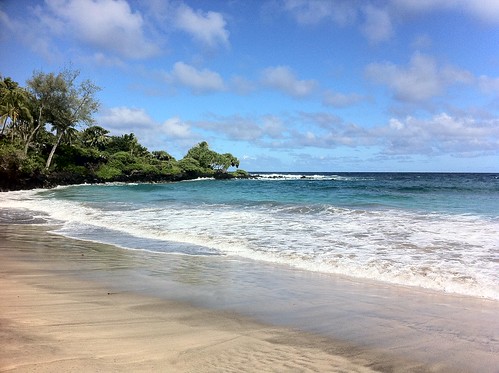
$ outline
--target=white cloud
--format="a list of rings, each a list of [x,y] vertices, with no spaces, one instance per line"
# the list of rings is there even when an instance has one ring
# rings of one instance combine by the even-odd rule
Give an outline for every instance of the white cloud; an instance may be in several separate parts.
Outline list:
[[[38,14],[44,24],[53,24],[52,31],[57,33],[61,36],[69,35],[102,52],[111,52],[120,56],[137,59],[151,57],[159,52],[159,47],[147,39],[144,33],[144,21],[140,13],[132,11],[128,3],[123,0],[46,0],[48,14],[43,8]]]
[[[447,8],[458,2],[455,0],[391,0],[392,6],[396,8],[404,11],[413,13],[420,12],[425,12],[432,11],[439,8]]]
[[[482,21],[495,23],[499,23],[499,2],[495,0],[430,0],[391,0],[392,5],[396,10],[400,10],[409,13],[421,13],[444,9],[445,10],[452,10],[460,12],[466,12]]]
[[[145,146],[149,149],[167,149],[169,152],[173,150],[180,155],[195,143],[200,141],[200,136],[192,131],[191,127],[187,122],[183,121],[178,117],[173,117],[160,122],[154,119],[142,108],[134,108],[122,106],[106,109],[97,119],[98,123],[111,131],[111,135],[119,135],[131,133],[135,134],[141,144]]]
[[[495,0],[393,0],[380,1],[327,0],[282,0],[280,4],[281,10],[292,16],[299,25],[313,25],[330,21],[339,26],[353,25],[358,27],[365,37],[372,43],[378,43],[388,40],[395,33],[394,24],[403,22],[406,17],[421,14],[440,11],[451,11],[461,14],[467,14],[471,17],[487,23],[499,23],[499,1]]]
[[[276,67],[270,67],[265,69],[262,73],[262,83],[267,86],[281,91],[295,97],[303,97],[311,95],[317,87],[317,82],[314,80],[299,80],[288,66],[278,66]]]
[[[31,17],[28,19],[18,20],[4,12],[0,10],[0,28],[2,31],[0,35],[0,39],[8,40],[10,38],[18,40],[23,44],[28,46],[33,51],[44,58],[46,60],[51,62],[60,61],[63,59],[60,51],[52,45],[50,37],[48,32],[41,32],[40,22],[35,17]],[[50,30],[49,25],[47,30]]]
[[[203,132],[205,137],[210,135],[219,140],[223,139],[250,143],[255,148],[296,150],[304,147],[317,149],[356,148],[371,149],[372,153],[380,156],[449,155],[457,157],[467,157],[499,153],[499,118],[493,117],[479,119],[466,115],[454,115],[442,113],[426,118],[419,118],[412,116],[401,118],[391,118],[384,124],[372,127],[363,127],[354,123],[348,123],[329,113],[309,113],[304,112],[282,117],[273,115],[251,116],[232,115],[228,116],[210,115],[206,120],[183,122],[177,118],[171,118],[163,123],[160,133],[167,133],[169,138],[186,139],[194,139],[193,131],[199,130]]]
[[[234,76],[231,80],[231,87],[235,92],[239,94],[244,95],[248,94],[256,90],[256,87],[254,83],[244,77],[240,76]]]
[[[282,138],[287,131],[282,119],[276,116],[272,115],[267,115],[261,118],[263,134],[267,137],[274,139]]]
[[[441,77],[445,85],[458,83],[461,84],[471,84],[475,83],[475,77],[469,71],[461,69],[450,65],[448,65],[441,68],[440,71]]]
[[[164,121],[161,127],[162,132],[169,136],[171,138],[180,139],[184,139],[193,138],[194,136],[191,131],[190,126],[186,123],[181,121],[181,119],[177,117],[173,117]]]
[[[360,27],[360,30],[370,42],[375,43],[385,41],[391,37],[393,33],[392,19],[389,8],[383,8],[376,6],[372,3],[364,2],[365,3],[349,0],[284,0],[282,4],[282,9],[293,17],[297,23],[305,25],[312,25],[324,22],[331,22],[338,26],[356,25]]]
[[[107,128],[120,134],[132,132],[147,137],[153,137],[161,134],[165,134],[173,138],[189,138],[194,137],[188,124],[177,117],[170,118],[161,123],[155,120],[142,108],[118,107],[114,107],[106,110],[99,116],[98,121]]]
[[[431,37],[427,34],[423,34],[416,36],[411,44],[411,46],[414,50],[418,50],[425,49],[431,47],[432,43],[432,41]]]
[[[476,1],[461,0],[461,2],[465,8],[469,9],[472,13],[480,19],[486,21],[486,22],[499,23],[499,2],[495,0],[484,1],[474,0]]]
[[[299,147],[305,146],[309,147],[326,148],[333,148],[341,146],[349,147],[370,146],[375,143],[375,139],[370,136],[368,131],[361,127],[354,124],[345,123],[337,117],[328,114],[318,113],[302,113],[298,119],[306,124],[307,132],[303,132],[299,130],[295,130],[291,139],[289,139],[290,144],[294,144]]]
[[[393,29],[391,19],[389,14],[387,10],[383,9],[377,8],[371,5],[368,5],[363,8],[363,12],[365,17],[365,21],[362,27],[362,30],[365,36],[369,41],[373,43],[377,43],[388,40],[393,34]]]
[[[256,141],[266,136],[264,129],[257,121],[252,118],[245,117],[238,115],[228,116],[226,117],[213,115],[207,120],[192,123],[193,126],[206,130],[216,132],[218,137],[224,137],[231,140],[245,141],[249,141],[251,142]]]
[[[485,75],[481,75],[478,79],[478,83],[481,90],[485,93],[499,94],[499,78],[493,78]]]
[[[392,118],[385,124],[379,126],[367,128],[351,123],[345,123],[340,119],[327,113],[300,113],[299,115],[288,119],[285,130],[280,132],[273,142],[266,142],[261,138],[254,138],[253,143],[261,147],[277,147],[291,149],[298,149],[303,147],[332,149],[337,147],[354,148],[360,147],[376,149],[382,155],[398,156],[403,155],[450,155],[458,157],[465,157],[499,153],[499,118],[495,117],[479,119],[466,115],[451,115],[447,113],[441,113],[428,118],[418,118],[410,116],[403,118]]]
[[[91,56],[82,58],[82,60],[86,61],[90,61],[95,64],[99,66],[114,67],[121,67],[121,68],[125,66],[125,63],[119,58],[107,55],[103,53],[99,52],[95,53]]]
[[[224,139],[232,141],[250,142],[252,146],[263,147],[269,147],[269,144],[277,143],[284,139],[288,136],[288,130],[282,118],[272,115],[265,115],[254,117],[250,116],[236,115],[223,116],[211,114],[205,120],[193,121],[189,123],[192,128],[199,129],[206,133],[212,133],[217,140]]]
[[[388,86],[397,100],[412,102],[419,102],[428,100],[438,95],[442,94],[449,85],[457,83],[471,83],[474,77],[468,72],[452,66],[447,66],[439,67],[433,58],[416,52],[412,57],[407,67],[401,67],[389,62],[369,64],[365,70],[367,77],[374,82]]]
[[[487,152],[497,153],[499,149],[499,119],[495,118],[487,120],[478,120],[474,118],[465,116],[461,117],[452,116],[446,113],[442,113],[427,119],[420,119],[409,116],[402,120],[391,119],[387,126],[374,129],[372,135],[378,137],[379,142],[385,142],[385,152],[392,154],[447,154],[460,155],[474,153],[478,155]]]
[[[167,80],[169,80],[176,84],[188,87],[196,94],[200,94],[217,91],[222,91],[226,89],[223,79],[219,74],[208,69],[199,70],[194,67],[183,62],[180,61],[175,63],[170,74],[167,75]]]
[[[287,12],[301,24],[315,24],[329,19],[339,25],[345,25],[353,22],[357,15],[356,5],[350,0],[338,0],[334,1],[328,0],[284,0],[283,5],[283,9]]]
[[[323,98],[323,105],[330,106],[338,108],[342,108],[354,105],[366,99],[365,96],[353,93],[349,94],[344,94],[329,90],[324,93]]]
[[[127,107],[121,106],[123,107],[114,107],[106,110],[98,117],[98,122],[107,128],[122,133],[136,132],[138,130],[155,126],[156,122],[148,115],[144,109]]]
[[[3,29],[11,32],[14,30],[15,26],[14,22],[10,18],[7,13],[3,12],[0,8],[0,25],[2,28]],[[5,39],[5,34],[1,34],[0,38]]]
[[[185,31],[202,43],[207,46],[212,47],[219,45],[227,46],[229,43],[229,32],[226,28],[226,22],[222,14],[211,11],[204,13],[200,11],[195,12],[193,9],[186,5],[182,5],[177,9],[176,16],[176,27]]]

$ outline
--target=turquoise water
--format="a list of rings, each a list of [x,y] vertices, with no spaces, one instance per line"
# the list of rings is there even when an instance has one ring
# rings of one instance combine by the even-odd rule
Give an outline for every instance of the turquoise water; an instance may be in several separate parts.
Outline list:
[[[165,203],[224,205],[251,207],[266,205],[270,208],[287,205],[304,206],[315,208],[330,206],[349,208],[382,209],[393,208],[457,214],[476,214],[496,217],[499,210],[499,176],[487,174],[361,174],[260,174],[261,178],[254,180],[233,180],[227,181],[199,180],[195,182],[168,184],[147,184],[133,185],[117,184],[101,188],[94,186],[80,186],[76,189],[70,188],[58,190],[55,195],[59,198],[87,203],[90,196],[95,203],[104,203],[110,206],[129,201],[131,209]],[[55,193],[50,191],[45,194],[51,196]]]
[[[127,249],[144,250],[167,255],[217,255],[243,258],[302,270],[338,274],[408,286],[417,286],[441,291],[495,299],[499,299],[499,176],[492,174],[451,174],[342,173],[338,174],[261,174],[253,180],[203,180],[166,184],[128,184],[82,185],[45,190],[6,193],[0,207],[32,210],[48,221],[57,221],[63,224],[57,233],[76,238],[114,244]]]

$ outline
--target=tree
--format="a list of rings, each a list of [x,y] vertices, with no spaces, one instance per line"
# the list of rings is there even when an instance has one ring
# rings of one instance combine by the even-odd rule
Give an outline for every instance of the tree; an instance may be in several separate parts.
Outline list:
[[[18,88],[18,83],[13,81],[9,76],[5,78],[0,80],[0,119],[2,122],[2,129],[0,135],[4,133],[5,128],[8,121],[11,116],[12,111],[11,94],[12,91]]]
[[[211,167],[215,170],[219,172],[227,172],[228,168],[233,167],[239,168],[239,160],[231,154],[230,153],[226,153],[224,154],[217,154],[214,158],[211,164]]]
[[[220,172],[226,172],[229,167],[239,167],[239,160],[230,153],[220,154],[210,149],[207,142],[203,141],[192,148],[187,152],[186,158],[190,158],[196,160],[201,168],[206,169],[214,170]]]
[[[138,140],[134,134],[135,133],[131,133],[129,134],[124,134],[122,137],[126,147],[127,147],[128,152],[129,150],[132,157],[137,151],[139,146]]]
[[[11,126],[10,130],[11,134],[11,141],[14,137],[14,131],[19,119],[29,122],[33,122],[33,119],[29,109],[29,95],[27,91],[19,86],[18,83],[13,81],[9,78],[5,78],[0,81],[0,117],[2,121],[2,127],[0,135],[3,135],[8,121],[10,119]]]
[[[47,123],[51,123],[54,119],[54,114],[57,108],[63,107],[63,99],[67,91],[67,85],[62,73],[55,75],[52,73],[47,74],[42,72],[35,72],[32,78],[27,81],[29,91],[34,96],[36,117],[34,125],[29,134],[25,143],[24,154],[26,155],[33,139],[38,130]]]
[[[101,89],[88,79],[77,85],[76,80],[79,75],[79,71],[65,70],[62,75],[65,84],[65,88],[61,93],[60,102],[61,106],[52,108],[55,119],[52,124],[53,128],[56,132],[57,139],[47,159],[45,168],[49,169],[54,155],[57,148],[64,136],[73,129],[76,125],[85,123],[89,125],[93,123],[92,115],[98,110],[99,103],[94,96]]]
[[[13,142],[15,137],[16,138],[21,141],[22,145],[26,142],[33,124],[33,117],[31,113],[32,105],[32,101],[26,98],[28,94],[25,90],[24,92],[13,105],[14,109],[11,113],[11,125],[9,131],[11,135],[11,141]]]
[[[184,171],[188,173],[194,174],[198,174],[203,172],[203,170],[200,166],[199,162],[195,159],[187,156],[178,162],[178,166]]]
[[[92,126],[85,129],[82,133],[82,140],[85,145],[92,147],[101,148],[105,146],[109,141],[109,136],[108,138],[109,131],[99,126]]]
[[[168,161],[175,160],[174,157],[165,151],[161,150],[162,151],[153,151],[152,154],[154,158],[160,161]]]
[[[229,153],[220,154],[211,150],[206,142],[202,142],[191,148],[186,156],[179,162],[165,151],[155,151],[151,153],[141,144],[133,133],[110,137],[108,130],[93,124],[92,116],[97,110],[99,104],[95,97],[99,88],[88,80],[78,83],[79,71],[65,70],[57,74],[51,73],[35,72],[25,88],[9,78],[0,78],[0,190],[16,188],[43,186],[60,182],[64,184],[74,182],[130,179],[146,181],[165,180],[173,180],[196,177],[204,175],[214,175],[224,178],[232,175],[221,175],[230,167],[238,167],[239,161]],[[53,174],[49,171],[51,167],[64,172],[60,174]],[[81,124],[89,125],[83,131],[79,131]],[[57,167],[52,165],[57,151]]]
[[[209,149],[209,145],[205,140],[190,149],[187,154],[185,158],[191,158],[195,160],[199,163],[199,166],[206,169],[211,168],[212,163],[216,155],[216,153]]]

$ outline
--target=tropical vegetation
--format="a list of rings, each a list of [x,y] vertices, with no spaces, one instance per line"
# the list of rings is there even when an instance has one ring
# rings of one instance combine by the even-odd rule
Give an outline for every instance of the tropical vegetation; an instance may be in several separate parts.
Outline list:
[[[0,191],[78,183],[93,183],[119,181],[130,182],[151,182],[172,181],[202,177],[230,178],[249,176],[244,170],[229,172],[230,167],[239,168],[239,160],[230,153],[220,154],[210,149],[208,143],[204,141],[192,147],[182,159],[177,160],[165,150],[151,152],[140,144],[135,134],[111,135],[109,131],[95,123],[94,114],[100,109],[96,95],[101,89],[89,80],[79,81],[79,71],[66,69],[58,73],[34,72],[24,88],[10,78],[0,76]]]

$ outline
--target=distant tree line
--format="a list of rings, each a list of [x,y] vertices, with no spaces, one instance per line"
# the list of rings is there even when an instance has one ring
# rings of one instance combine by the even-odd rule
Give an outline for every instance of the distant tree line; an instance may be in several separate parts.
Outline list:
[[[231,167],[239,168],[239,160],[230,153],[220,154],[210,149],[206,141],[193,146],[182,159],[178,161],[166,151],[149,151],[141,145],[133,133],[116,136],[110,135],[109,131],[95,124],[93,116],[98,110],[99,103],[95,96],[101,89],[89,80],[78,81],[79,71],[66,69],[58,73],[35,72],[24,88],[8,77],[0,77],[0,191],[88,182],[93,183],[119,181],[150,182],[173,181],[208,176],[221,178],[248,177],[244,170],[228,172]]]

